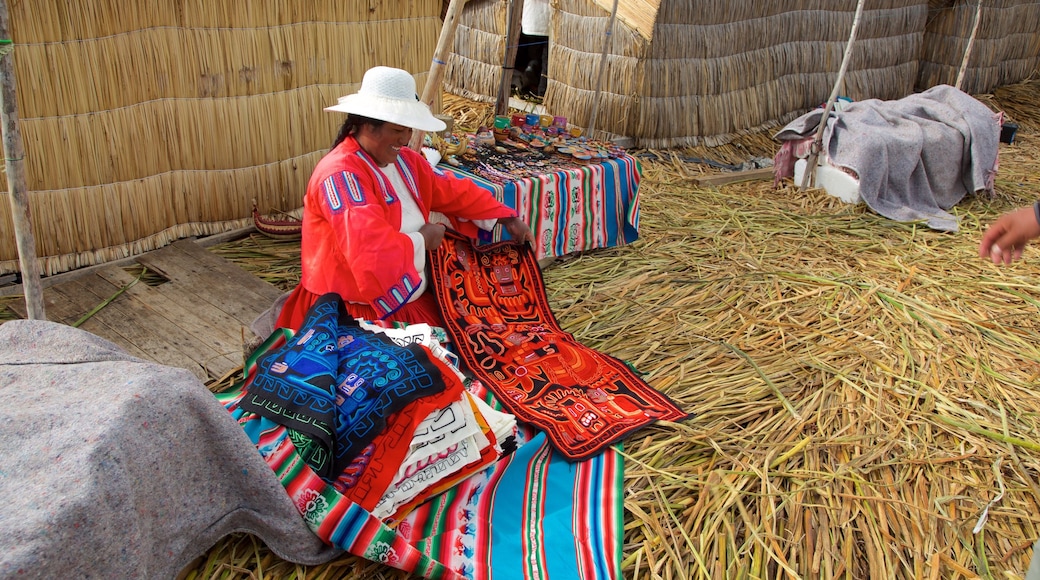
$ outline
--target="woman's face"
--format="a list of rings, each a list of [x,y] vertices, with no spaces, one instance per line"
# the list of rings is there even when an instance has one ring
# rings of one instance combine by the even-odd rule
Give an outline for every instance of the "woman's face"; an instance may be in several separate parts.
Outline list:
[[[412,135],[412,129],[403,126],[387,122],[377,127],[370,125],[362,125],[359,129],[357,139],[362,148],[374,159],[379,166],[386,166],[396,161],[399,150],[407,145]]]

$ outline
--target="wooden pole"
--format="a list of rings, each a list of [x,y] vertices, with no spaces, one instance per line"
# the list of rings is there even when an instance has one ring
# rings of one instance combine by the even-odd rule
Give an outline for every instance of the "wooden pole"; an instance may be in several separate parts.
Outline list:
[[[451,0],[446,12],[433,58],[420,100],[432,109],[437,96],[441,89],[446,62],[451,51],[453,41],[458,22],[466,0]],[[415,130],[409,143],[409,147],[416,151],[420,151],[425,132]]]
[[[590,133],[595,129],[599,110],[602,83],[605,70],[606,58],[612,39],[612,32],[616,17],[618,5],[618,0],[614,0],[613,3],[611,13],[606,26],[599,64],[595,89],[592,105],[593,106],[586,132]]]
[[[0,0],[0,55],[0,98],[2,102],[0,121],[2,125],[5,165],[23,288],[28,318],[35,320],[46,320],[38,265],[25,180],[24,161],[24,148],[18,125],[18,117],[9,15],[6,1]]]
[[[955,88],[961,89],[964,76],[966,71],[970,56],[980,23],[981,19],[982,0],[978,0],[973,25],[955,84]]]
[[[800,187],[802,190],[806,189],[811,181],[811,177],[815,172],[824,131],[829,117],[843,82],[852,51],[858,26],[860,22],[864,6],[866,0],[859,0],[851,29],[838,75],[831,94],[827,102],[811,148],[812,149]]]
[[[511,88],[512,74],[515,67],[515,63],[522,26],[522,15],[524,0],[510,0],[507,16],[506,50],[502,67],[500,85],[496,99],[495,110],[495,115],[505,115],[508,110],[508,105]],[[547,67],[547,62],[541,64]]]

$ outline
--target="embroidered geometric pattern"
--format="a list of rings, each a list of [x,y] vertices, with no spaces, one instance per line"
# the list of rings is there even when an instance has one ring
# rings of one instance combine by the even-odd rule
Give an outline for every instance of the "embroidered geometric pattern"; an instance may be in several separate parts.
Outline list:
[[[381,170],[369,156],[362,150],[358,150],[356,155],[368,165],[377,179],[380,188],[384,197],[384,201],[389,205],[398,201],[393,193],[393,189],[390,185]],[[415,196],[415,191],[413,191],[413,196]]]
[[[421,204],[421,199],[418,193],[418,188],[416,184],[415,179],[407,163],[399,156],[396,164],[400,174],[401,175],[414,199]]]
[[[406,274],[402,279],[400,283],[390,288],[384,296],[377,298],[374,302],[375,309],[381,318],[385,318],[399,309],[408,302],[419,288],[421,282],[413,279]]]
[[[257,361],[257,369],[245,386],[246,394],[240,404],[242,408],[285,425],[293,431],[294,444],[317,473],[327,480],[335,479],[350,463],[383,429],[389,416],[420,397],[437,394],[445,390],[445,382],[428,352],[420,345],[399,346],[386,336],[363,329],[343,309],[342,301],[337,294],[325,294],[313,305],[295,337],[280,348],[267,353]]]
[[[509,241],[476,247],[470,239],[449,230],[432,258],[431,279],[447,330],[459,352],[463,367],[491,389],[510,413],[546,432],[553,445],[570,460],[584,459],[604,449],[608,445],[657,420],[675,421],[688,417],[671,400],[648,385],[622,361],[585,346],[561,329],[549,307],[539,267],[531,247]]]
[[[351,173],[345,171],[340,174],[348,194],[348,197],[354,205],[362,205],[366,203],[364,192],[359,183],[356,176]]]
[[[328,176],[322,184],[328,206],[333,213],[340,213],[344,208],[342,199],[343,193],[353,206],[365,205],[366,201],[365,195],[355,176],[347,172],[342,172]]]

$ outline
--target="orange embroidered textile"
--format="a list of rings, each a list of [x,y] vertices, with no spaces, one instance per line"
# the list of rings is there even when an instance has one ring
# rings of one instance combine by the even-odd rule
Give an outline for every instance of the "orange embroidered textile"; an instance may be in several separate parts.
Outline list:
[[[552,444],[571,461],[590,457],[612,443],[657,420],[675,421],[689,417],[667,397],[652,388],[622,361],[583,345],[560,328],[548,304],[539,266],[530,247],[507,241],[478,247],[465,237],[449,231],[440,247],[433,253],[431,281],[444,322],[465,368],[494,392],[505,408],[518,419],[545,431]]]

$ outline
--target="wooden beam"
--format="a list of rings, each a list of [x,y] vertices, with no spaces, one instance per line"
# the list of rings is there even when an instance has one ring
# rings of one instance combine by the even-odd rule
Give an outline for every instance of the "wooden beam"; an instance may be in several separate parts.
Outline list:
[[[432,109],[437,96],[441,90],[445,66],[450,54],[459,17],[462,12],[466,0],[451,0],[444,17],[439,38],[420,100]],[[414,150],[420,152],[425,132],[415,129],[408,146]]]
[[[516,55],[520,38],[524,0],[511,0],[508,7],[506,33],[506,48],[501,73],[500,85],[495,104],[495,115],[505,115],[508,110],[509,99],[511,92],[512,73],[515,68]]]
[[[618,4],[618,0],[614,0],[609,18],[604,33],[604,37],[600,57],[594,95],[592,103],[592,110],[586,133],[591,133],[596,129],[596,125],[600,103],[602,83],[604,74],[608,50],[610,49],[612,38],[612,32],[616,19]]]
[[[112,265],[121,267],[135,264],[140,254],[136,254],[132,256],[90,266],[86,266],[69,271],[49,276],[41,280],[41,287],[45,289],[57,284],[63,283]],[[199,246],[203,248],[209,248],[216,245],[239,239],[257,231],[254,225],[200,238],[189,237],[183,239],[192,240]],[[24,294],[26,290],[23,284],[15,284],[11,285],[0,285],[0,298]],[[2,284],[6,277],[0,277],[0,284]]]
[[[857,6],[844,54],[832,92],[827,102],[819,125],[816,132],[804,175],[799,189],[803,190],[809,187],[815,174],[824,131],[827,125],[827,121],[837,99],[839,91],[843,84],[844,78],[851,56],[859,25],[864,8],[865,0],[858,0]]]
[[[716,175],[694,178],[694,181],[700,186],[716,186],[743,181],[767,179],[772,179],[776,173],[773,167],[763,168]]]
[[[31,221],[24,167],[24,148],[19,128],[9,16],[7,2],[0,0],[0,69],[0,97],[2,104],[1,118],[6,175],[8,183],[13,222],[28,318],[36,320],[46,320],[38,259]]]
[[[963,81],[981,19],[982,4],[982,0],[978,0],[974,17],[974,22],[969,37],[956,81],[955,88],[961,91]]]

